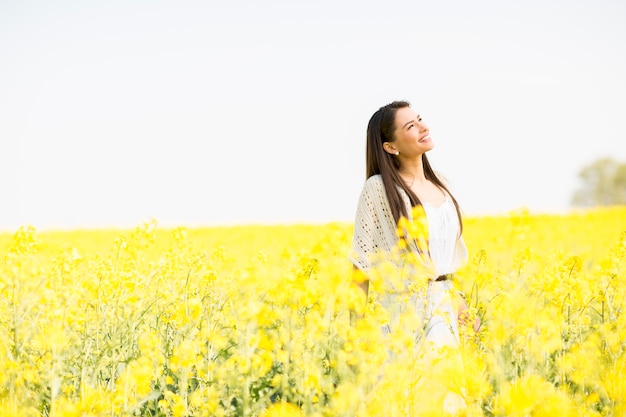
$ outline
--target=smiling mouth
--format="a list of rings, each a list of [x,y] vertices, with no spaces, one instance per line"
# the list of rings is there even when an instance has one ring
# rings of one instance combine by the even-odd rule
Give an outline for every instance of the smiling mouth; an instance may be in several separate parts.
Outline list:
[[[428,135],[418,140],[418,142],[422,142],[430,140],[430,135]]]

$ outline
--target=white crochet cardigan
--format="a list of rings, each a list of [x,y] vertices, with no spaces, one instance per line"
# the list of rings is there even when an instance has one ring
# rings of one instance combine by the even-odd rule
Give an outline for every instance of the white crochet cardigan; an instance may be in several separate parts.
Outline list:
[[[366,274],[375,266],[373,259],[385,259],[393,262],[392,253],[398,242],[397,227],[386,196],[384,184],[380,175],[374,175],[367,179],[363,187],[358,203],[354,224],[354,232],[352,242],[352,249],[348,257],[353,264]],[[457,237],[453,251],[452,259],[443,271],[436,266],[429,275],[434,278],[441,273],[452,273],[467,261],[467,249],[461,235]],[[409,197],[402,189],[398,187],[409,214],[409,220],[411,215],[411,205]]]

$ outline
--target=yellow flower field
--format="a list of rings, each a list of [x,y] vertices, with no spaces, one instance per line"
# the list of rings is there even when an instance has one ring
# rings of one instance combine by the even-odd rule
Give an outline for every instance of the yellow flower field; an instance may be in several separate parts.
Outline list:
[[[351,266],[347,260],[352,230],[350,224],[218,227],[191,229],[166,229],[149,220],[132,230],[111,230],[40,232],[26,225],[14,234],[0,233],[0,416],[432,416],[449,415],[492,416],[625,416],[626,408],[626,208],[605,208],[560,215],[536,215],[522,210],[499,217],[467,217],[463,231],[471,257],[454,282],[465,294],[472,314],[483,319],[479,333],[463,327],[462,346],[458,352],[443,352],[439,359],[427,365],[406,354],[413,342],[399,334],[395,339],[381,344],[379,325],[386,315],[373,301],[366,306],[365,317],[351,324],[349,310],[363,311],[364,297],[351,283]],[[454,411],[442,406],[446,392],[452,392],[467,405]]]

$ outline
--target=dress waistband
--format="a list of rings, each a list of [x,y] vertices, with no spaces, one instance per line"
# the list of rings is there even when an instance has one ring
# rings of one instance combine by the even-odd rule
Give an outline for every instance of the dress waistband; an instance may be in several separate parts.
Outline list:
[[[436,278],[435,281],[442,281],[451,280],[453,278],[453,274],[443,274],[445,275],[441,275]]]

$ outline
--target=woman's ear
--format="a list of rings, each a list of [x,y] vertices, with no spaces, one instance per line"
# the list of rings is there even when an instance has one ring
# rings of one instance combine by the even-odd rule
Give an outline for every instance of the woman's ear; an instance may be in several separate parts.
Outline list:
[[[384,142],[383,145],[383,149],[388,153],[393,155],[397,155],[398,153],[397,149],[394,147],[392,143],[388,142]]]

